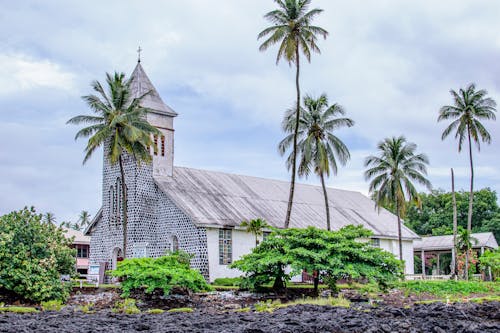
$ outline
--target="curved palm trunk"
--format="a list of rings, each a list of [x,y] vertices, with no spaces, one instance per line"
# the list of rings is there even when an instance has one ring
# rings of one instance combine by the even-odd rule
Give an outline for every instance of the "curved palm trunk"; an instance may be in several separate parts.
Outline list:
[[[320,177],[323,190],[324,197],[325,201],[326,214],[327,222],[327,230],[330,231],[331,229],[330,216],[328,198],[325,183],[324,179],[324,175],[323,172],[320,172]]]
[[[454,183],[454,173],[453,168],[451,168],[452,186],[452,192],[453,214],[453,245],[454,249],[452,261],[453,261],[452,273],[452,277],[458,276],[457,275],[458,271],[457,270],[457,218],[457,210],[456,199]]]
[[[122,198],[123,218],[122,222],[123,230],[123,256],[124,260],[126,258],[127,250],[127,225],[128,221],[127,212],[127,188],[125,182],[125,176],[122,158],[121,154],[119,157],[119,163],[121,176],[122,194]]]
[[[399,257],[400,261],[403,261],[402,242],[402,234],[401,221],[399,208],[399,204],[397,200],[396,201],[396,212],[398,224],[398,234],[399,252]]]
[[[296,60],[296,92],[297,96],[296,111],[296,122],[295,127],[293,144],[292,161],[292,173],[291,180],[289,197],[287,211],[285,221],[285,228],[289,227],[293,202],[294,192],[295,188],[296,168],[297,144],[297,138],[299,126],[300,110],[300,97],[299,74],[300,70],[299,53],[298,43],[295,50]]]
[[[469,204],[468,211],[467,228],[469,235],[471,235],[472,225],[472,219],[473,197],[473,188],[474,174],[472,154],[471,136],[470,132],[470,128],[469,126],[467,127],[468,131],[468,140],[469,148],[470,166],[471,172],[470,181],[470,185]],[[465,279],[468,280],[469,276],[468,272],[469,266],[469,245],[466,252],[465,275]]]

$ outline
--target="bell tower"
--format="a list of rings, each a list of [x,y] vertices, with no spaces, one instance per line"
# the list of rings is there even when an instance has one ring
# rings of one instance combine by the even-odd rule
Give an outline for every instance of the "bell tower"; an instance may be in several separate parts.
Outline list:
[[[148,92],[151,92],[142,99],[141,106],[149,109],[147,116],[147,121],[161,132],[161,135],[156,136],[152,139],[158,148],[156,154],[152,148],[150,149],[153,159],[153,175],[169,176],[173,176],[174,144],[174,132],[173,121],[177,114],[175,111],[165,104],[155,88],[144,71],[139,58],[136,66],[130,78],[130,89],[134,98],[140,97]]]

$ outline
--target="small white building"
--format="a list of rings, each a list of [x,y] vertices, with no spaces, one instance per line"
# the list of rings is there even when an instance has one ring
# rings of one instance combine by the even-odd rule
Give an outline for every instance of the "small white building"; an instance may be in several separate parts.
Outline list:
[[[282,227],[284,223],[290,183],[283,181],[174,166],[174,131],[173,120],[178,114],[165,104],[147,76],[139,62],[131,76],[131,89],[137,97],[148,91],[152,91],[142,105],[150,109],[146,119],[161,131],[162,135],[154,138],[158,146],[158,153],[153,155],[153,162],[148,165],[143,163],[139,166],[129,155],[125,157],[126,183],[128,190],[128,210],[127,257],[161,256],[168,250],[181,249],[193,254],[192,266],[198,269],[211,281],[217,278],[239,276],[240,272],[230,269],[228,265],[255,247],[255,237],[239,226],[242,221],[257,218],[265,219],[272,227]],[[86,231],[86,235],[91,235],[90,264],[113,268],[122,255],[123,236],[121,224],[121,214],[120,173],[117,165],[110,165],[104,151],[102,207]],[[373,201],[359,192],[328,188],[332,228],[337,229],[350,224],[363,226],[373,232],[372,243],[398,256],[397,229],[397,217],[383,208],[378,212]],[[323,192],[320,186],[297,184],[291,218],[290,227],[304,228],[310,226],[326,229],[326,221]],[[413,274],[413,241],[420,237],[403,225],[403,255],[406,266],[406,273]]]

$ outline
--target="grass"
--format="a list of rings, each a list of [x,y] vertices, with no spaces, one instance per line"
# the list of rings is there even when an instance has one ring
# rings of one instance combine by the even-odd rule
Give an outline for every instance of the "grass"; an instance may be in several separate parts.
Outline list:
[[[284,308],[292,306],[301,305],[311,305],[326,306],[343,307],[350,308],[350,301],[342,297],[329,297],[327,298],[305,298],[293,301],[287,303],[283,303],[279,300],[273,301],[269,300],[265,302],[259,302],[254,305],[256,312],[272,312],[277,309]]]
[[[47,301],[41,302],[41,306],[44,312],[45,311],[59,311],[62,309],[63,305],[62,301],[58,300],[49,300],[51,301]]]
[[[146,313],[151,314],[161,314],[165,312],[164,310],[160,309],[150,309],[146,311]]]
[[[194,311],[192,308],[185,307],[183,308],[174,308],[167,311],[167,312],[172,313],[183,312],[190,313]]]
[[[445,281],[404,281],[399,283],[397,287],[405,291],[406,295],[411,293],[416,294],[428,293],[437,296],[467,296],[471,294],[500,294],[500,283],[496,282],[468,281],[460,281],[449,280]]]
[[[10,307],[0,307],[0,313],[2,312],[21,313],[35,313],[39,312],[37,309],[30,307],[12,306],[8,306]]]
[[[133,314],[137,314],[141,312],[139,308],[136,306],[136,302],[134,299],[130,298],[125,298],[127,299],[117,301],[115,304],[114,308],[112,308],[112,312],[116,313]]]

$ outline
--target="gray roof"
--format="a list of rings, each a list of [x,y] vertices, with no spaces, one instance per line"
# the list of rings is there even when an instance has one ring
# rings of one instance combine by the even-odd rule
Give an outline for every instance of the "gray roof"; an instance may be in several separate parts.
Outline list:
[[[289,192],[289,182],[182,167],[175,167],[173,177],[161,176],[155,176],[155,181],[161,190],[198,225],[219,227],[226,226],[237,226],[244,220],[256,218],[263,218],[271,225],[275,227],[282,227],[285,219]],[[374,235],[383,238],[397,238],[397,220],[396,216],[384,209],[377,210],[372,200],[358,192],[337,189],[327,188],[330,207],[332,229],[337,229],[350,224],[361,225],[372,231]],[[326,228],[325,205],[321,186],[296,184],[296,189],[290,227],[304,228],[308,226],[314,226],[320,228]],[[416,239],[420,237],[403,225],[402,236],[407,239]]]
[[[84,232],[64,227],[61,227],[65,233],[65,237],[68,238],[74,237],[73,242],[73,244],[77,244],[88,245],[90,244],[90,237],[85,235]]]
[[[151,93],[143,98],[141,105],[142,106],[151,110],[157,113],[164,114],[175,117],[178,114],[175,111],[164,103],[160,96],[141,66],[140,62],[138,62],[130,78],[131,82],[130,88],[132,92],[134,99],[141,96],[151,90]]]
[[[453,247],[453,235],[447,235],[443,236],[439,236],[423,237],[421,239],[414,242],[414,251],[420,251],[423,249],[424,251],[439,250],[451,250]],[[473,242],[473,248],[480,248],[482,247],[494,249],[498,248],[498,244],[492,232],[485,232],[483,233],[473,233],[472,236],[473,238],[477,239],[477,242]]]

